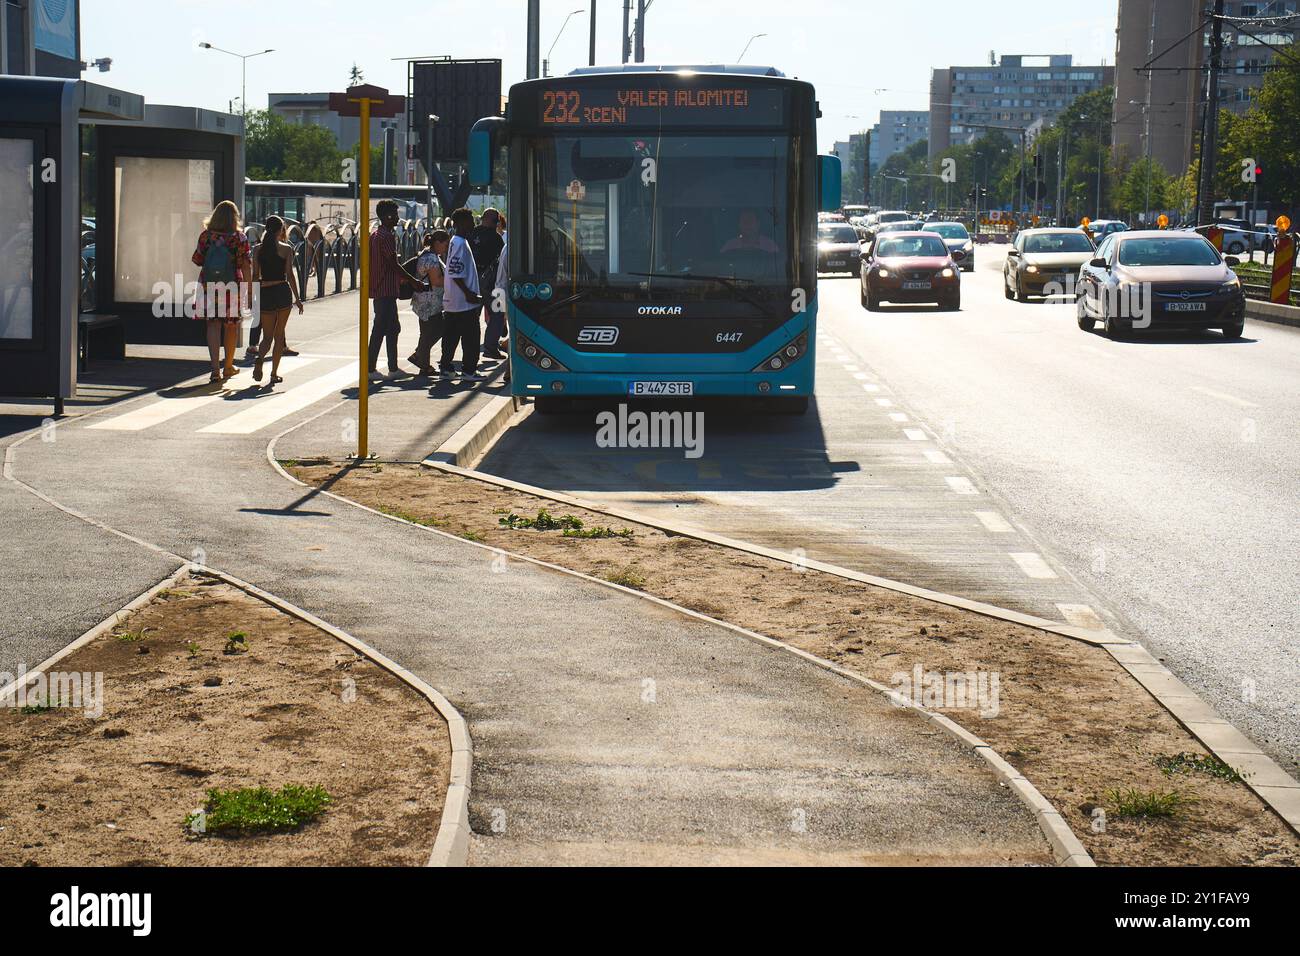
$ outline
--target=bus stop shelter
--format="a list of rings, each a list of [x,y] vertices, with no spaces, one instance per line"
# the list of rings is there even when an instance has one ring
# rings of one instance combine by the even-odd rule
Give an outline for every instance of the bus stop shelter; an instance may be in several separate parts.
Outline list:
[[[79,349],[91,336],[106,334],[118,353],[130,342],[198,344],[204,340],[202,325],[170,313],[159,317],[159,293],[177,300],[199,271],[188,261],[204,219],[219,200],[230,199],[243,206],[243,123],[240,117],[189,108],[146,105],[142,96],[79,80],[0,75],[0,396],[53,398],[58,415],[65,399],[76,395]],[[86,288],[83,236],[90,235],[94,250],[90,288]]]

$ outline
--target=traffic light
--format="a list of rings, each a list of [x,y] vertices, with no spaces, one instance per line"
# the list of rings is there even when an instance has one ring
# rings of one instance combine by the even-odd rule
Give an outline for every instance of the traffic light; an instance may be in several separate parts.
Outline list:
[[[1261,164],[1257,163],[1254,170],[1255,177],[1255,181],[1258,182],[1262,177],[1263,173],[1263,169]]]

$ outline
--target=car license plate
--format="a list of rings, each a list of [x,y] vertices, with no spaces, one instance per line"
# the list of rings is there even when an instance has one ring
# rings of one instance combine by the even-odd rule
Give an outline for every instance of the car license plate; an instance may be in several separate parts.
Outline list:
[[[931,281],[904,281],[902,284],[902,290],[927,290],[931,289],[932,285]]]
[[[629,383],[629,395],[634,397],[639,396],[693,396],[693,382],[638,381]]]
[[[827,266],[833,268],[843,268],[846,264],[846,260],[831,260],[827,262]]]
[[[1171,302],[1166,304],[1166,311],[1185,312],[1201,312],[1206,311],[1206,304],[1203,302]]]

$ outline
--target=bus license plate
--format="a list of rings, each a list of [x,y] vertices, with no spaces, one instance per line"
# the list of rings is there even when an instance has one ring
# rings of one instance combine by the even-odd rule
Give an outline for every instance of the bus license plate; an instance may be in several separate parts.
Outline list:
[[[903,290],[930,290],[932,285],[930,281],[903,281],[902,286]]]
[[[1206,304],[1203,302],[1171,302],[1166,304],[1166,311],[1187,312],[1201,312],[1206,311]]]
[[[641,396],[693,396],[693,382],[639,381],[629,383],[629,395],[634,397]]]

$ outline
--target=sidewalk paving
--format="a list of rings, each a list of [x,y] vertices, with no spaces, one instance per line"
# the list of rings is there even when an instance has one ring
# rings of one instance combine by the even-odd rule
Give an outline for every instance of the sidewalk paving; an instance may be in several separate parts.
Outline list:
[[[442,690],[467,718],[476,751],[471,796],[472,863],[871,862],[1051,863],[1050,852],[1031,814],[977,758],[940,732],[871,691],[798,658],[607,588],[526,564],[494,565],[490,551],[353,508],[290,484],[264,463],[267,434],[213,436],[194,427],[227,412],[210,405],[145,431],[108,432],[69,422],[52,443],[27,442],[16,453],[15,476],[64,504],[181,556],[202,548],[208,563],[294,602],[373,645]],[[44,504],[7,482],[0,498],[0,531],[37,520],[47,523],[40,558],[48,567],[67,568],[78,553],[98,562],[77,591],[49,589],[44,620],[30,625],[40,644],[52,648],[76,636],[71,620],[90,602],[111,603],[129,580],[163,577],[158,555],[83,524],[66,534]],[[371,409],[376,421],[424,422],[420,441],[435,442],[479,400],[437,401],[414,389],[381,391]],[[284,439],[297,455],[331,454],[310,435]],[[327,398],[289,421],[303,421],[331,404]],[[5,562],[32,557],[2,544]]]

